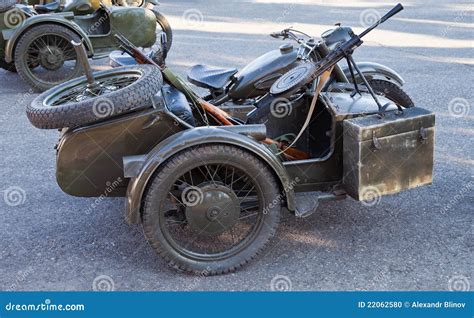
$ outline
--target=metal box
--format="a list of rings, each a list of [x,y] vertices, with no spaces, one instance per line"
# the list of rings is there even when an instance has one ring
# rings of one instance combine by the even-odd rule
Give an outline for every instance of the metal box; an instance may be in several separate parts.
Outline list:
[[[373,115],[343,120],[343,182],[347,193],[357,200],[371,200],[376,196],[398,193],[403,190],[432,183],[435,117],[433,113],[422,108],[415,107],[403,110],[403,113],[394,111],[386,113],[385,116]]]

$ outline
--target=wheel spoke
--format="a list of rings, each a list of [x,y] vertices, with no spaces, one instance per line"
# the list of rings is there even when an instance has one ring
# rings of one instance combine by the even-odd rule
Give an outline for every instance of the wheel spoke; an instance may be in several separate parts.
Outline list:
[[[164,222],[167,234],[172,238],[172,242],[184,253],[196,253],[205,257],[214,257],[223,253],[229,253],[240,248],[245,240],[254,232],[263,216],[261,209],[261,194],[254,178],[247,173],[225,162],[208,164],[202,164],[177,176],[168,195],[167,202],[177,204],[178,208],[186,216],[184,221],[179,220],[172,216],[165,217]],[[191,186],[196,187],[203,196],[200,200],[212,200],[205,203],[199,202],[191,206],[186,206],[180,199],[185,188]],[[233,221],[219,218],[207,219],[207,214],[212,208],[213,204],[219,204],[221,210],[226,212],[226,215],[237,212]],[[217,203],[212,198],[221,197],[224,201]],[[200,223],[192,223],[199,219],[200,213],[204,213]],[[218,196],[211,191],[220,191]],[[225,199],[235,197],[234,201]],[[201,203],[207,208],[200,208]]]

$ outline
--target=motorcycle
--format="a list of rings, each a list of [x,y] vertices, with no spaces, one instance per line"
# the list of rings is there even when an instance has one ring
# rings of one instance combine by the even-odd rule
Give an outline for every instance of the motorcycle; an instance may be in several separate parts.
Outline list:
[[[235,68],[225,69],[218,69],[199,64],[191,68],[187,77],[188,81],[197,86],[208,90],[208,94],[203,99],[228,111],[232,111],[233,115],[243,119],[247,113],[253,109],[256,103],[285,72],[307,60],[317,61],[322,59],[354,33],[350,27],[337,25],[336,27],[323,33],[320,42],[303,32],[290,28],[271,34],[272,38],[290,39],[297,43],[296,47],[289,43],[281,45],[279,49],[270,51],[254,60],[239,71]],[[414,104],[410,97],[402,88],[405,82],[398,73],[386,66],[371,62],[357,62],[358,67],[367,79],[376,93],[385,96],[396,103],[406,108],[413,107]],[[353,89],[351,71],[348,65],[336,65],[331,78],[322,91],[345,91]],[[116,67],[136,64],[135,58],[120,51],[113,51],[109,57],[111,66]],[[355,83],[359,85],[361,89],[366,89],[359,75],[355,73]],[[149,55],[159,63],[158,59],[162,59],[160,51]],[[236,109],[235,104],[241,105]]]
[[[376,201],[383,195],[391,194],[432,183],[435,114],[418,107],[405,108],[375,93],[366,77],[352,59],[352,52],[360,46],[365,35],[403,9],[400,3],[373,25],[359,35],[353,34],[323,58],[316,61],[309,58],[322,42],[301,54],[301,62],[280,76],[258,101],[256,110],[244,122],[198,96],[187,83],[169,69],[162,58],[157,63],[119,34],[115,35],[120,47],[141,65],[126,66],[93,73],[90,68],[83,44],[74,44],[87,74],[42,93],[27,108],[27,117],[34,126],[44,129],[61,129],[56,158],[57,181],[61,189],[70,195],[86,197],[126,196],[126,218],[129,223],[142,223],[146,240],[172,268],[201,275],[213,275],[233,272],[251,261],[266,245],[274,234],[279,223],[281,208],[285,207],[297,217],[306,217],[315,212],[320,201],[344,199],[348,196],[360,201]],[[337,63],[345,59],[351,67],[352,89],[343,92],[323,91],[334,74]],[[271,106],[279,99],[288,99],[292,111],[268,121]],[[286,140],[277,138],[283,135],[293,135]],[[356,83],[359,76],[366,89]]]
[[[91,14],[99,8],[101,3],[102,4],[108,7],[116,6],[129,7],[144,7],[155,12],[156,20],[160,27],[162,32],[166,34],[167,38],[166,47],[168,51],[171,47],[172,43],[172,30],[167,18],[157,10],[157,6],[159,6],[159,2],[155,0],[74,0],[64,4],[61,0],[43,1],[32,0],[20,2],[24,4],[33,6],[35,12],[39,14],[63,12],[73,12],[77,15],[82,15]]]
[[[76,62],[77,57],[70,41],[84,41],[90,58],[97,59],[107,57],[112,51],[117,49],[114,34],[118,32],[130,38],[135,45],[145,48],[152,48],[162,37],[167,39],[163,45],[167,51],[171,38],[163,34],[160,24],[156,22],[161,15],[155,10],[151,10],[144,7],[108,7],[102,4],[91,14],[74,14],[75,10],[64,12],[45,14],[38,14],[24,6],[7,2],[5,6],[0,6],[0,29],[2,30],[0,38],[0,67],[10,71],[17,72],[23,80],[29,84],[37,91],[43,91],[70,79],[79,76],[82,72],[80,65]]]

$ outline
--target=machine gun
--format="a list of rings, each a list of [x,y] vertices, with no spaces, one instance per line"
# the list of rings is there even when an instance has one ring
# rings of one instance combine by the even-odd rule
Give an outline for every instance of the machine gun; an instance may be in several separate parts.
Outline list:
[[[309,63],[302,66],[297,66],[294,72],[291,70],[274,83],[270,91],[271,95],[286,96],[290,96],[306,84],[318,78],[327,71],[332,69],[338,62],[345,58],[347,60],[355,88],[355,93],[360,93],[354,77],[354,68],[364,83],[370,93],[378,105],[380,115],[384,112],[389,105],[387,104],[382,106],[370,85],[352,58],[353,51],[363,43],[362,38],[378,26],[399,12],[403,10],[403,6],[399,3],[381,18],[359,35],[352,33],[350,39],[340,45],[330,52],[320,60],[314,63]],[[322,41],[319,45],[325,45]]]
[[[335,65],[340,61],[345,58],[347,61],[354,84],[355,90],[352,94],[358,93],[361,94],[357,85],[353,69],[355,69],[363,81],[369,92],[377,104],[380,116],[383,116],[385,111],[391,103],[381,104],[369,83],[352,58],[353,51],[363,43],[361,39],[371,31],[399,12],[403,10],[403,6],[399,3],[381,18],[359,35],[350,32],[350,38],[331,51],[320,60],[316,62],[309,62],[297,66],[279,78],[272,86],[270,90],[270,94],[262,99],[263,105],[249,115],[249,123],[258,122],[267,113],[271,101],[279,97],[289,97],[298,91],[309,83],[313,82],[312,90],[313,96],[306,119],[299,132],[294,139],[287,147],[291,149],[307,128],[310,122],[315,109],[318,97],[333,70]],[[321,41],[318,45],[326,46]],[[397,106],[401,112],[401,107]],[[282,154],[286,151],[282,149]],[[327,50],[327,47],[323,49]]]

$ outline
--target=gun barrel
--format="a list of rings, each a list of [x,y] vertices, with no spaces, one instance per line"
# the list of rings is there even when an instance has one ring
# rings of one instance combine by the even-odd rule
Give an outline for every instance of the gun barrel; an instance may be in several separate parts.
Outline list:
[[[399,3],[394,7],[382,17],[367,29],[360,34],[359,37],[360,38],[364,37],[367,34],[374,29],[379,25],[383,23],[390,18],[398,13],[404,9],[401,3]]]

